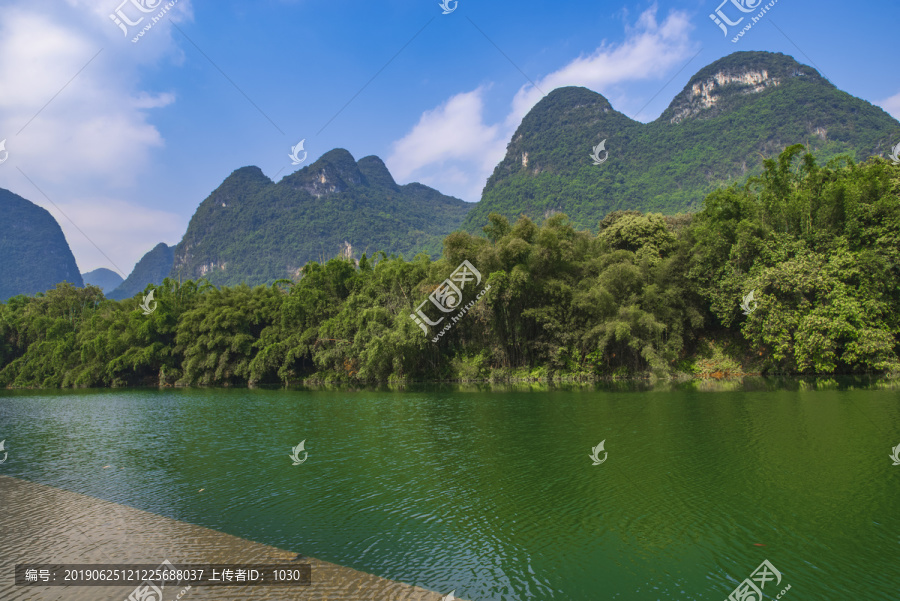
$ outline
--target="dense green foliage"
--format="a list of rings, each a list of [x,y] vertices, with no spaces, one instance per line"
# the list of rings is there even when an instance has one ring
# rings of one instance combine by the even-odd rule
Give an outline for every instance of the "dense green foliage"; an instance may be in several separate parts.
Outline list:
[[[736,52],[701,69],[655,121],[641,124],[614,109],[603,96],[584,88],[570,87],[553,90],[527,113],[508,146],[507,153],[486,184],[481,201],[473,207],[462,227],[476,233],[492,212],[514,219],[523,214],[538,222],[556,212],[566,213],[578,228],[592,228],[606,213],[628,209],[672,214],[699,210],[703,199],[716,188],[742,182],[762,172],[762,158],[801,142],[823,161],[844,153],[859,162],[871,156],[882,156],[900,140],[900,124],[880,108],[837,89],[814,70],[782,54],[766,52]],[[597,167],[590,158],[591,149],[605,139],[608,159]]]
[[[700,213],[673,217],[629,211],[610,214],[598,224],[598,234],[576,229],[564,215],[554,215],[539,227],[527,217],[512,224],[502,215],[490,215],[482,238],[458,231],[445,238],[443,257],[435,262],[423,253],[411,261],[379,252],[356,263],[344,257],[306,265],[298,282],[283,280],[268,286],[215,287],[206,282],[180,284],[169,278],[154,291],[158,306],[149,316],[138,310],[138,298],[107,301],[96,287],[79,288],[66,284],[34,297],[18,296],[0,306],[0,386],[97,386],[148,383],[230,385],[303,380],[366,380],[575,376],[590,377],[750,370],[820,374],[900,371],[900,169],[879,158],[858,165],[847,157],[821,166],[798,145],[765,162],[761,177],[711,193]],[[409,316],[463,260],[469,260],[482,273],[484,296],[436,343]],[[745,317],[738,305],[751,290],[759,304]]]
[[[256,284],[269,283],[282,278],[296,279],[302,266],[309,261],[334,256],[349,243],[354,257],[376,250],[412,255],[420,251],[439,256],[443,237],[459,227],[470,205],[420,184],[397,185],[381,160],[373,156],[363,158],[357,163],[347,150],[335,149],[275,184],[256,167],[246,167],[236,171],[199,206],[182,241],[176,247],[172,277],[181,281],[203,277],[217,285]]]
[[[61,228],[48,211],[5,189],[0,189],[0,302],[19,294],[32,294],[51,288],[61,281],[67,281],[79,286],[83,285],[82,277]]]
[[[130,297],[144,290],[147,285],[159,285],[170,273],[173,267],[174,255],[173,248],[161,242],[142,257],[135,267],[125,280],[120,283],[117,287],[106,294],[108,298],[119,300]]]
[[[796,145],[786,150],[777,161],[766,160],[764,176],[750,187],[719,190],[707,198],[704,210],[694,220],[690,276],[722,325],[731,326],[741,317],[733,299],[744,291],[755,289],[759,306],[742,325],[744,335],[752,345],[763,350],[767,367],[792,371],[830,373],[837,369],[897,369],[897,336],[900,331],[900,210],[897,168],[880,160],[860,167],[847,160],[842,167],[820,168],[807,153],[798,169],[792,169],[792,161],[803,149]]]

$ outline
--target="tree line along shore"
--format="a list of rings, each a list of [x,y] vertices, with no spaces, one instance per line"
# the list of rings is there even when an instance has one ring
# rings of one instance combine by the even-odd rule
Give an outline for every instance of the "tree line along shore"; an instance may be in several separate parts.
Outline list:
[[[96,387],[158,384],[240,386],[271,383],[603,378],[728,376],[754,373],[900,375],[900,167],[878,157],[859,164],[844,156],[821,165],[799,144],[764,162],[762,175],[710,193],[699,212],[672,216],[619,210],[604,216],[595,231],[577,230],[564,214],[552,215],[539,225],[524,216],[513,223],[498,214],[490,215],[482,237],[457,230],[445,238],[442,258],[375,255],[307,263],[298,281],[280,280],[268,285],[216,287],[202,280],[179,282],[169,279],[154,288],[154,310],[141,311],[142,295],[119,301],[106,299],[96,286],[79,288],[63,283],[43,294],[13,297],[0,306],[0,387]],[[437,341],[409,316],[465,259],[478,270],[489,290]]]

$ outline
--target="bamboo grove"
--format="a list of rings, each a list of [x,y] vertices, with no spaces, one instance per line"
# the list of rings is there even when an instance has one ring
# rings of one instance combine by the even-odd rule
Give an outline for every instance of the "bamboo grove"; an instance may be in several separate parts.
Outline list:
[[[820,165],[799,145],[766,162],[762,176],[709,194],[698,214],[671,216],[622,210],[605,216],[595,232],[575,230],[565,215],[552,215],[539,226],[524,216],[514,223],[492,213],[481,237],[458,231],[445,238],[443,256],[435,262],[423,254],[411,260],[383,254],[307,263],[298,281],[281,280],[265,286],[216,287],[204,282],[166,280],[153,288],[158,307],[148,316],[138,308],[142,295],[120,301],[106,299],[98,288],[63,284],[35,297],[16,296],[0,306],[0,387],[87,387],[141,385],[223,385],[288,384],[306,381],[405,381],[454,379],[668,377],[709,373],[900,373],[900,167],[878,157],[858,165],[845,157]],[[464,259],[477,266],[491,290],[436,343],[409,316]],[[745,316],[740,300],[754,290],[755,309]]]

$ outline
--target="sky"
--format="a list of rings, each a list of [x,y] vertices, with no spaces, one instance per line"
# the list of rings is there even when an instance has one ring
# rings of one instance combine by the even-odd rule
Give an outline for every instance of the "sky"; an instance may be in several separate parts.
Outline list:
[[[896,42],[900,5],[896,0],[873,0],[860,7],[847,2],[779,0],[737,42],[731,40],[769,0],[678,0],[653,2],[496,0],[488,3],[471,0],[383,0],[377,3],[342,0],[109,0],[3,0],[0,15],[0,134],[0,185],[47,209],[62,227],[82,273],[104,266],[126,276],[137,261],[157,243],[178,244],[197,206],[234,170],[253,164],[276,182],[334,148],[345,148],[357,159],[374,154],[384,159],[398,183],[420,182],[474,203],[524,114],[545,94],[560,86],[579,85],[603,94],[617,110],[640,122],[654,121],[699,69],[735,51],[765,50],[784,53],[815,68],[840,89],[879,106],[900,120],[900,75]],[[725,32],[709,17],[718,10],[733,23]],[[302,164],[292,165],[291,149],[303,140]]]

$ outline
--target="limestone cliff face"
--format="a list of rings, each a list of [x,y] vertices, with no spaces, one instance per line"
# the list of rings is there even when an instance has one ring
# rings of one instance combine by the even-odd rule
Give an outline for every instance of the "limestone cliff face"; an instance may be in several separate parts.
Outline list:
[[[285,178],[283,184],[297,190],[303,190],[317,198],[327,195],[341,193],[353,186],[364,184],[364,177],[350,153],[343,149],[334,149],[321,157],[316,163]]]
[[[690,99],[686,105],[679,108],[678,112],[670,118],[670,123],[678,123],[684,119],[698,114],[705,109],[715,106],[722,97],[723,89],[729,84],[737,84],[731,88],[731,92],[738,91],[744,94],[763,92],[768,86],[778,86],[781,82],[778,78],[770,77],[766,69],[759,71],[749,71],[742,73],[730,73],[722,71],[716,73],[711,77],[705,80],[692,83],[690,90]]]
[[[792,78],[802,78],[830,85],[815,69],[799,64],[791,58],[777,53],[753,52],[738,52],[715,62],[698,72],[672,102],[661,117],[674,125],[690,118],[709,118],[717,115],[727,108],[736,105],[741,96],[761,93],[784,84]]]

